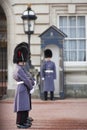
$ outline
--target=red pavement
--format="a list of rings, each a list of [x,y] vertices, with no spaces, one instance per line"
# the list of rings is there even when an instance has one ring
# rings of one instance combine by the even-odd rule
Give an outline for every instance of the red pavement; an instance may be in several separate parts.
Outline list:
[[[87,99],[71,99],[57,100],[53,101],[47,100],[49,101],[43,101],[39,99],[32,99],[32,111],[30,112],[30,116],[34,118],[34,120],[30,129],[29,127],[28,129],[33,130],[87,130]],[[5,99],[7,100],[0,101],[0,130],[18,130],[18,129],[15,124],[16,116],[16,115],[13,111],[13,100]]]

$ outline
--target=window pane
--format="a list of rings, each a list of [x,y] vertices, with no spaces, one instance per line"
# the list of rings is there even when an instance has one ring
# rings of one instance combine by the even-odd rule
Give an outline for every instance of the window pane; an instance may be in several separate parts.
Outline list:
[[[62,27],[60,26],[64,27],[65,26],[66,28],[67,24],[67,17],[65,16],[60,16],[59,19],[59,26]]]
[[[76,61],[77,56],[76,55],[77,46],[76,45],[76,41],[74,40],[70,40],[69,43],[68,47],[69,53],[69,61]]]
[[[74,40],[70,40],[69,43],[69,47],[67,47],[71,50],[76,50],[76,41]]]
[[[85,40],[79,40],[77,41],[78,47],[78,49],[83,50],[85,50],[86,46]]]
[[[83,16],[78,16],[77,19],[77,26],[84,26],[85,28],[85,17]]]
[[[68,37],[71,38],[76,38],[76,28],[69,28],[68,31]]]
[[[69,26],[72,27],[70,26],[76,27],[76,17],[75,16],[70,16],[69,19],[68,23],[69,21]]]
[[[78,61],[85,61],[86,60],[86,56],[84,51],[79,51],[78,54]]]
[[[77,28],[77,38],[85,38],[85,28]]]
[[[69,54],[69,61],[76,61],[76,51],[70,51]]]

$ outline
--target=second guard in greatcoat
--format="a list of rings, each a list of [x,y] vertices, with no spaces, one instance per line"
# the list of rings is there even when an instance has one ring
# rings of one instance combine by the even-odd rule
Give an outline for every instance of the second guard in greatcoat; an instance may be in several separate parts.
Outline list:
[[[48,92],[50,92],[50,99],[53,100],[54,98],[54,89],[55,91],[54,79],[56,79],[56,69],[55,64],[52,60],[51,62],[52,55],[52,51],[50,49],[46,49],[44,52],[44,55],[45,59],[42,64],[41,67],[41,78],[43,81],[43,85],[44,99],[47,100],[48,96]]]

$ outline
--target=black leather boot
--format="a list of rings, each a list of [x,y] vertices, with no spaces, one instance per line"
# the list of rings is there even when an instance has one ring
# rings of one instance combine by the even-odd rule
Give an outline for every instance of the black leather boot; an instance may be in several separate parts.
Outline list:
[[[54,100],[54,92],[52,90],[50,93],[50,100]]]
[[[48,94],[46,90],[44,93],[44,100],[47,100],[48,97],[47,96]]]

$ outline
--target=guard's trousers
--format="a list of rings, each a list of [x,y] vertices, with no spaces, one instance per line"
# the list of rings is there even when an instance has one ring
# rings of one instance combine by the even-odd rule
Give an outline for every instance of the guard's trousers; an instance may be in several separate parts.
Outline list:
[[[44,100],[47,100],[48,98],[48,92],[46,91],[44,91]],[[53,100],[54,96],[54,92],[52,91],[50,91],[50,100]]]
[[[16,113],[18,114],[17,115],[16,124],[18,124],[22,125],[27,122],[28,112],[29,111],[20,111]]]

